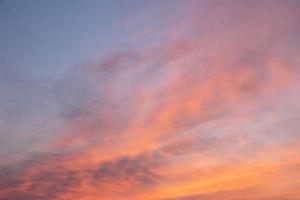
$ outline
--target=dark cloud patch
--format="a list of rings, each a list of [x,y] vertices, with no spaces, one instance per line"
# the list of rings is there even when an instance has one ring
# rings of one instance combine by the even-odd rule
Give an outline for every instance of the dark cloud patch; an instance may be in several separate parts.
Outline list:
[[[26,175],[27,172],[32,169],[53,164],[54,163],[58,163],[64,157],[60,154],[50,153],[34,153],[27,159],[25,159],[21,161],[6,165],[1,166],[0,169],[0,189],[18,188],[19,187],[23,184],[28,181]]]
[[[40,193],[47,198],[52,199],[59,199],[60,195],[74,191],[80,184],[82,177],[80,177],[80,173],[70,170],[64,170],[60,172],[54,171],[50,171],[44,170],[46,171],[42,171],[37,175],[33,177],[32,178],[31,183],[31,187],[29,191],[34,194],[38,194]]]
[[[156,153],[145,153],[135,157],[131,157],[125,156],[121,157],[116,160],[102,163],[98,169],[93,172],[93,181],[102,191],[105,194],[113,193],[113,195],[119,195],[126,194],[131,195],[146,190],[150,190],[156,187],[158,183],[164,179],[163,174],[163,170],[166,164],[162,156]]]
[[[98,168],[74,170],[72,167],[68,167],[63,164],[65,156],[46,154],[44,158],[42,154],[26,161],[18,164],[18,168],[8,166],[0,168],[0,200],[33,199],[43,199],[47,200],[54,199],[64,199],[66,195],[72,199],[80,196],[83,191],[79,188],[84,181],[86,187],[91,188],[97,187],[100,194],[107,195],[112,192],[116,195],[127,194],[131,194],[134,192],[139,192],[154,187],[163,177],[161,171],[166,162],[159,153],[144,153],[133,157],[127,156],[122,156],[114,160],[102,162]]]
[[[3,200],[21,200],[19,199],[26,200],[38,200],[42,198],[46,200],[51,200],[48,198],[44,198],[44,197],[39,195],[31,194],[28,192],[22,192],[14,191],[16,192],[12,192],[6,195],[5,197],[1,197],[1,196],[0,194],[0,199]]]
[[[80,183],[80,173],[70,170],[63,168],[57,168],[54,166],[59,164],[65,157],[59,154],[45,153],[44,154],[40,153],[41,154],[35,154],[30,158],[24,161],[19,162],[14,164],[10,166],[2,166],[0,169],[0,199],[7,200],[26,199],[24,200],[30,199],[34,200],[43,199],[47,200],[54,199],[59,199],[58,197],[62,194],[66,193],[78,186]]]
[[[19,187],[22,183],[23,181],[20,176],[20,173],[18,173],[14,170],[13,169],[8,167],[3,167],[3,165],[0,169],[0,190],[3,190],[11,188],[15,188]]]
[[[122,51],[111,55],[103,60],[103,61],[95,65],[95,70],[101,73],[113,73],[119,70],[127,70],[131,68],[135,68],[139,67],[139,66],[143,60],[142,57],[141,52],[140,52],[136,50],[129,50]]]

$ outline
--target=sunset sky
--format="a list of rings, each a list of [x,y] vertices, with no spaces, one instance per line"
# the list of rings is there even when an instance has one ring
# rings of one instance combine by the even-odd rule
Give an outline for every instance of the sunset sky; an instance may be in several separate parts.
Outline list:
[[[296,0],[6,0],[0,1],[0,200],[300,200],[300,1]]]

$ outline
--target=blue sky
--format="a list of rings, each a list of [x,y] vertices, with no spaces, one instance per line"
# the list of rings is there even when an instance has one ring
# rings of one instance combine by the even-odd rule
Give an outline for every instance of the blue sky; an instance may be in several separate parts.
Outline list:
[[[23,1],[2,1],[0,8],[0,31],[1,42],[0,51],[0,58],[1,64],[15,68],[31,78],[54,78],[61,75],[65,69],[69,67],[85,60],[93,59],[93,56],[104,54],[119,45],[125,44],[125,40],[128,35],[137,31],[143,28],[143,24],[133,27],[130,21],[139,20],[136,16],[141,16],[150,9],[154,10],[152,17],[147,16],[148,25],[156,21],[162,13],[164,5],[162,4],[158,5],[150,2],[133,0],[125,1],[101,1],[93,0],[83,1],[79,0],[69,1],[37,1],[33,0]]]

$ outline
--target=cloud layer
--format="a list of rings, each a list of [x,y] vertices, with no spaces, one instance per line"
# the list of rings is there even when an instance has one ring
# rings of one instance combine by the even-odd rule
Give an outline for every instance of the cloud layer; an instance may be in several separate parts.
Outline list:
[[[148,42],[137,47],[123,47],[103,57],[98,61],[74,67],[68,71],[62,79],[56,82],[51,90],[60,111],[57,117],[61,125],[54,136],[40,141],[41,149],[35,149],[9,162],[0,163],[0,200],[50,199],[65,200],[71,199],[90,200],[96,199],[111,200],[133,199],[154,200],[233,200],[238,199],[261,200],[282,199],[295,200],[300,198],[300,193],[296,190],[300,187],[299,136],[300,106],[296,103],[300,100],[299,75],[299,41],[300,5],[298,1],[217,1],[184,1],[176,3],[177,13],[169,13],[176,16],[176,21],[171,23],[166,38],[158,39],[160,44]],[[150,27],[143,35],[162,34]],[[53,126],[50,119],[47,127]]]

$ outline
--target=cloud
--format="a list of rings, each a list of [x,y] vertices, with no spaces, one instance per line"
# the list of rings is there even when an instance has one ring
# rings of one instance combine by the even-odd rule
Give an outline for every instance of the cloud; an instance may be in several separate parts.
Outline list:
[[[292,191],[300,183],[289,179],[292,173],[285,170],[290,169],[297,174],[298,164],[297,159],[299,135],[298,133],[299,109],[296,105],[299,99],[299,61],[297,57],[299,50],[297,44],[299,32],[299,7],[297,1],[186,1],[178,4],[180,19],[170,31],[170,38],[159,45],[145,44],[137,48],[123,48],[101,58],[99,62],[85,64],[72,68],[53,88],[58,102],[62,107],[59,117],[63,127],[54,138],[44,143],[48,153],[33,154],[25,161],[14,163],[17,169],[1,168],[0,199],[100,199],[142,199],[146,200],[161,199],[232,199],[254,193],[249,199],[296,198]],[[272,187],[279,189],[273,191]]]
[[[156,152],[144,153],[134,157],[124,156],[111,160],[99,163],[99,166],[85,168],[78,170],[66,164],[71,155],[57,155],[41,154],[37,157],[32,156],[32,159],[18,164],[18,168],[14,169],[9,166],[0,168],[1,177],[0,186],[1,191],[0,195],[0,199],[15,199],[19,198],[30,199],[53,199],[80,198],[85,194],[86,190],[92,190],[95,196],[101,196],[105,197],[114,196],[117,198],[126,195],[131,195],[136,194],[146,189],[148,190],[153,187],[163,178],[162,170],[166,164],[164,158]]]

